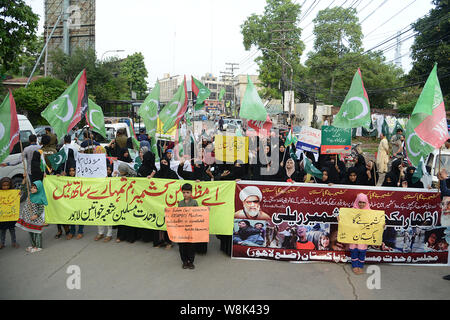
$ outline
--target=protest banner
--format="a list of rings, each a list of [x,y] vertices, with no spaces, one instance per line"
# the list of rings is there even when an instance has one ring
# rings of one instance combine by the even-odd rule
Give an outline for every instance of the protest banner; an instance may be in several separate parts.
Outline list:
[[[216,161],[220,161],[229,163],[233,163],[237,160],[241,160],[243,164],[248,163],[248,148],[249,146],[248,137],[231,136],[221,135],[215,135],[215,157]]]
[[[106,154],[92,154],[78,153],[76,160],[76,177],[95,178],[107,177]]]
[[[210,208],[210,234],[232,235],[233,222],[235,181],[207,182],[198,182],[182,180],[135,178],[120,177],[116,178],[78,178],[47,176],[44,180],[44,186],[48,202],[45,217],[46,223],[53,224],[98,225],[122,225],[159,230],[166,230],[165,217],[165,208],[177,206],[178,201],[183,200],[181,186],[188,181],[193,187],[193,197],[199,204]]]
[[[319,153],[319,151],[321,144],[322,131],[318,129],[315,129],[310,127],[302,126],[300,131],[298,135],[298,141],[296,145],[297,149],[300,149],[306,151],[317,153]]]
[[[321,154],[347,154],[351,153],[351,128],[339,128],[331,126],[322,126],[321,141]]]
[[[342,243],[351,244],[363,244],[379,246],[382,245],[382,239],[385,222],[385,215],[384,211],[378,210],[366,210],[351,208],[340,208],[339,213],[338,236],[338,241]]]
[[[255,258],[294,261],[322,261],[351,262],[349,245],[338,241],[338,225],[337,218],[340,208],[351,208],[358,193],[365,193],[368,197],[371,209],[384,211],[386,228],[383,232],[381,245],[369,245],[365,262],[427,264],[448,264],[448,244],[445,239],[446,227],[441,226],[441,208],[440,193],[435,190],[402,188],[309,184],[299,183],[239,181],[236,186],[235,203],[236,211],[234,221],[232,257],[237,258]]]
[[[166,132],[163,131],[163,128],[164,124],[158,117],[157,122],[157,127],[156,136],[158,140],[176,141],[176,136],[177,126],[175,125],[170,129]]]
[[[202,243],[209,242],[209,207],[171,207],[165,209],[165,218],[168,235],[170,240],[176,243]]]
[[[16,221],[19,219],[20,209],[20,190],[0,190],[0,222],[12,221]]]

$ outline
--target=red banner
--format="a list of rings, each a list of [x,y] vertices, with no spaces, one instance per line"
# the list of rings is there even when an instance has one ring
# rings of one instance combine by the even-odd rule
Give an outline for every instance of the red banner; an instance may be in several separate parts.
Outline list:
[[[337,216],[340,208],[351,208],[358,193],[364,193],[368,196],[371,210],[385,210],[386,225],[383,235],[383,242],[381,246],[369,246],[366,259],[367,263],[393,263],[448,264],[448,244],[445,239],[445,227],[440,226],[441,208],[440,194],[435,190],[375,187],[311,184],[300,184],[261,182],[254,184],[248,181],[238,183],[236,187],[233,239],[233,257],[257,258],[292,261],[324,261],[347,262],[351,260],[348,245],[337,242]]]

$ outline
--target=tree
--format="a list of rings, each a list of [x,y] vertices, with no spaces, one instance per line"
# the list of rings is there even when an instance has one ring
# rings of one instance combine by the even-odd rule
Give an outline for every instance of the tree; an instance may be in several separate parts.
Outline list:
[[[329,8],[319,11],[314,21],[313,19],[315,40],[314,45],[314,51],[308,54],[308,60],[306,64],[310,69],[310,75],[322,86],[328,82],[330,96],[332,96],[334,91],[336,77],[341,73],[339,68],[346,55],[353,53],[358,53],[362,52],[362,34],[361,27],[358,20],[356,9],[350,8],[335,7]],[[350,77],[354,74],[353,72]]]
[[[26,88],[21,88],[14,90],[13,95],[16,103],[17,109],[19,113],[25,111],[28,113],[28,117],[34,125],[43,124],[47,124],[46,120],[42,118],[40,114],[51,102],[55,100],[63,93],[67,86],[65,82],[51,77],[44,77],[33,82]]]
[[[411,47],[411,55],[413,62],[413,66],[408,75],[408,81],[412,83],[420,82],[422,88],[435,63],[438,63],[438,76],[440,83],[443,96],[447,102],[450,98],[450,82],[448,78],[450,71],[450,58],[449,60],[450,44],[449,36],[450,30],[449,7],[448,0],[433,0],[433,3],[436,7],[430,11],[427,15],[419,19],[411,25],[417,33],[414,43]],[[450,105],[446,103],[447,107]]]
[[[36,32],[38,24],[39,16],[32,11],[31,7],[25,4],[25,1],[21,0],[0,0],[0,74],[2,76],[12,68],[17,61],[18,56],[22,53],[27,42],[35,40],[36,36]]]
[[[81,70],[86,69],[88,94],[93,100],[98,102],[102,101],[118,99],[125,99],[130,98],[127,82],[127,78],[120,73],[120,62],[117,58],[112,58],[106,61],[98,61],[94,50],[77,48],[70,56],[66,54],[60,49],[54,51],[50,54],[53,67],[50,73],[56,78],[62,80],[67,84],[71,84]]]
[[[140,99],[144,96],[148,88],[147,80],[145,80],[148,75],[148,72],[145,66],[144,57],[140,52],[128,56],[121,64],[121,72],[127,80],[130,87],[130,91],[138,92]]]
[[[290,78],[291,66],[293,70],[293,79],[299,79],[304,73],[304,68],[300,63],[300,58],[304,49],[304,45],[300,38],[301,36],[301,30],[297,25],[301,11],[301,5],[295,4],[290,0],[267,0],[267,4],[264,11],[263,15],[252,14],[241,26],[241,32],[243,36],[243,43],[246,50],[250,50],[253,45],[262,52],[262,56],[255,59],[259,66],[259,78],[262,84],[265,88],[261,91],[262,96],[266,98],[280,98],[283,91],[290,88],[290,82],[284,79]]]
[[[362,33],[355,9],[338,7],[320,10],[314,21],[314,33],[316,37],[314,45],[314,51],[309,53],[306,63],[308,74],[303,84],[310,92],[314,91],[317,99],[338,106],[342,103],[349,89],[353,76],[359,67],[361,70],[365,87],[368,93],[370,102],[373,107],[385,108],[394,102],[399,92],[391,89],[402,85],[401,77],[404,72],[393,64],[386,64],[384,55],[381,51],[375,52],[363,52],[362,43]],[[316,88],[312,88],[314,83]]]

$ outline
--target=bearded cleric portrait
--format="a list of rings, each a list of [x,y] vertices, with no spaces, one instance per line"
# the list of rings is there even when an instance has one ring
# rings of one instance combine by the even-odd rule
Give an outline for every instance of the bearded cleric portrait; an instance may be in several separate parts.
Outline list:
[[[262,193],[258,187],[254,186],[248,186],[240,191],[239,196],[240,200],[242,201],[243,209],[236,211],[234,218],[237,219],[245,219],[266,220],[270,220],[270,216],[266,213],[261,210]]]

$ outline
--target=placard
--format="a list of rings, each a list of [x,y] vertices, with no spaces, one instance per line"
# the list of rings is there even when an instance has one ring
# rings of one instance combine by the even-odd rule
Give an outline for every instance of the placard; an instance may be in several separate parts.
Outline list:
[[[78,153],[76,160],[76,177],[95,178],[107,177],[106,154],[92,154]]]
[[[0,190],[0,222],[12,221],[16,221],[19,219],[20,209],[20,195],[19,190]]]
[[[165,221],[168,234],[171,241],[178,243],[202,243],[209,242],[209,207],[172,207],[165,209]]]
[[[317,153],[319,153],[321,143],[322,131],[318,129],[316,129],[309,127],[302,126],[300,132],[298,136],[298,141],[296,145],[297,149],[300,149],[306,151]]]
[[[351,208],[340,208],[339,213],[338,236],[338,241],[342,243],[375,245],[378,246],[382,244],[382,239],[385,222],[385,212],[380,210],[367,210]]]
[[[233,136],[219,135],[215,135],[215,141],[214,139],[215,147],[215,160],[229,163],[233,163],[237,160],[241,160],[243,164],[248,163],[248,150],[249,146],[248,137]]]
[[[322,126],[321,143],[321,154],[347,154],[351,153],[351,135],[352,133],[351,128],[339,128],[331,126]]]

